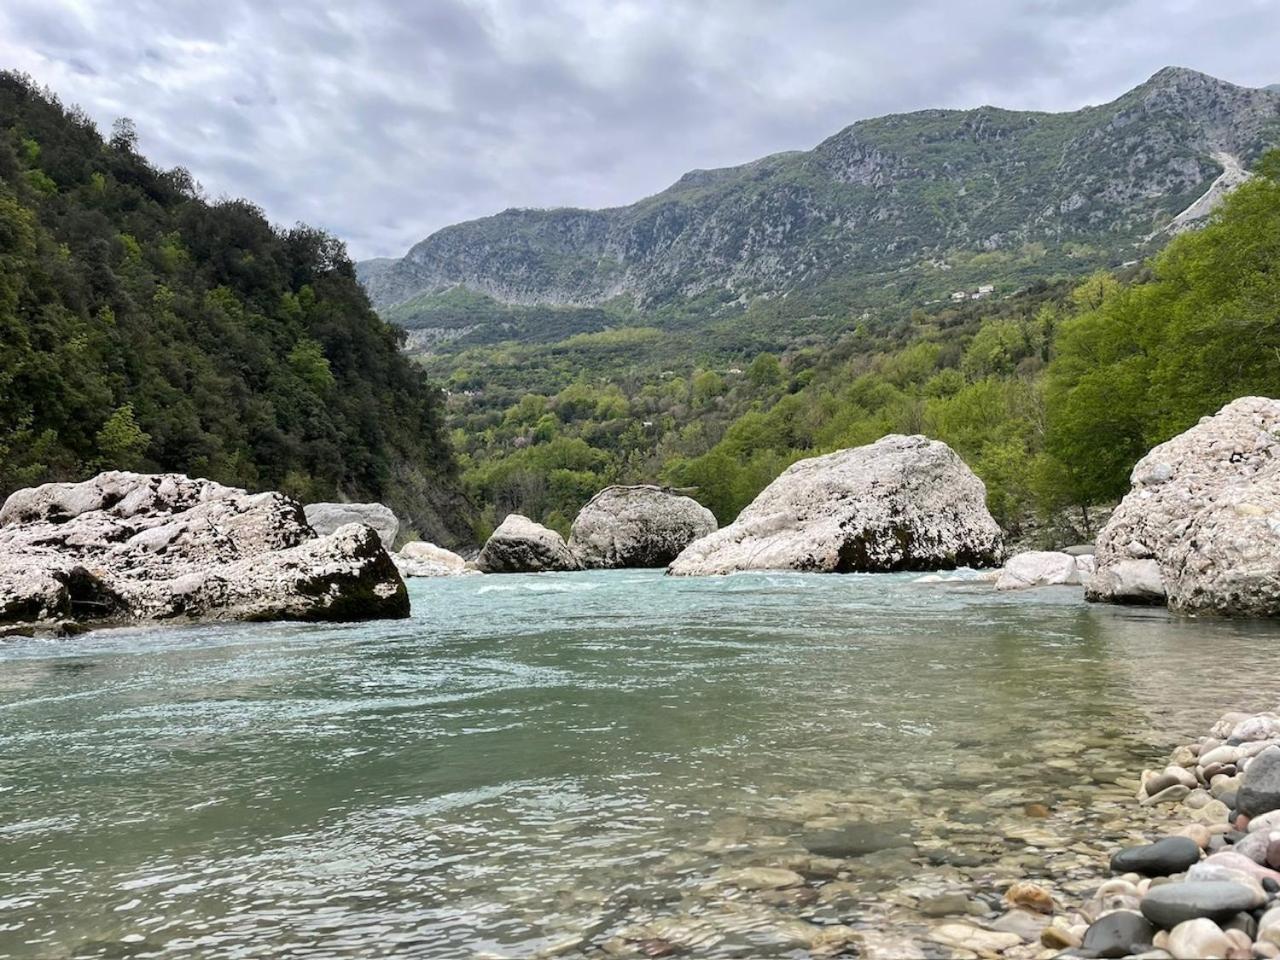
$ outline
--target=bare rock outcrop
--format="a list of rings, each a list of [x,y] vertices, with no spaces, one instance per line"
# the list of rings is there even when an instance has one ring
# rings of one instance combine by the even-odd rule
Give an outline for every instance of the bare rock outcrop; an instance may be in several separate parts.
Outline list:
[[[482,573],[521,573],[577,570],[580,566],[560,534],[519,514],[509,514],[487,541],[476,560],[476,566]]]
[[[252,494],[210,481],[181,476],[109,472],[82,483],[49,484],[14,492],[0,510],[0,623],[131,623],[176,620],[354,620],[408,616],[409,606],[405,587],[373,529],[358,524],[343,526],[330,536],[316,537],[299,504],[277,493]]]
[[[1131,471],[1131,489],[1099,535],[1096,552],[1097,571],[1087,588],[1087,599],[1110,602],[1160,602],[1162,596],[1172,609],[1253,617],[1280,616],[1280,401],[1261,397],[1243,397],[1149,452]]]
[[[715,531],[717,523],[713,514],[694,499],[651,485],[619,486],[606,487],[584,506],[573,523],[568,544],[570,550],[584,568],[646,568],[667,566],[692,542]]]
[[[949,569],[961,566],[983,567],[998,564],[1002,555],[1002,534],[985,506],[985,485],[946,444],[919,436],[889,435],[872,444],[800,461],[788,468],[746,507],[734,523],[688,546],[668,569],[675,575],[713,575],[749,570],[789,570],[815,572],[864,572]]]

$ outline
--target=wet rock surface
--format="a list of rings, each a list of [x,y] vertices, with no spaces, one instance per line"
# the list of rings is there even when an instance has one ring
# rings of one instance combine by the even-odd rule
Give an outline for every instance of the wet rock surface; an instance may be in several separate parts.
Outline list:
[[[1200,918],[1215,920],[1225,920],[1261,906],[1266,900],[1258,891],[1242,884],[1223,880],[1190,881],[1167,884],[1150,888],[1141,903],[1142,914],[1159,928],[1170,929],[1185,921]]]
[[[1158,930],[1144,916],[1133,911],[1121,909],[1107,914],[1090,924],[1081,940],[1080,946],[1088,953],[1101,958],[1125,957],[1149,948]]]

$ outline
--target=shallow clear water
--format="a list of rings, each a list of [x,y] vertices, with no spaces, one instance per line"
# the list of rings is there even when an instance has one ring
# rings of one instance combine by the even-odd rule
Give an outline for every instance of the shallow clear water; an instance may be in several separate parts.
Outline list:
[[[668,946],[704,955],[807,956],[821,927],[838,922],[866,931],[927,929],[915,906],[931,893],[982,888],[1016,872],[1085,878],[1095,838],[1126,791],[1111,781],[1135,774],[1180,735],[1199,734],[1222,710],[1280,700],[1280,648],[1275,627],[1172,618],[1161,611],[1088,606],[1070,588],[997,595],[981,584],[915,584],[912,576],[751,575],[678,580],[647,571],[413,581],[414,619],[355,626],[260,625],[104,631],[69,640],[5,642],[0,659],[0,957],[264,956],[657,955]],[[850,824],[908,833],[916,845],[815,860],[804,845],[812,830]],[[729,873],[757,865],[801,870],[806,886],[788,891],[746,891]],[[1026,815],[1033,802],[1053,811],[1047,820]]]

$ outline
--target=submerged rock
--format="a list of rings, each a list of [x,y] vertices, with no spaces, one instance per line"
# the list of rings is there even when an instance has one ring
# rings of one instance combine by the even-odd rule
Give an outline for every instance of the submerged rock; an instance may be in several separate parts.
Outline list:
[[[1018,934],[984,929],[968,923],[952,922],[938,926],[929,932],[929,939],[948,947],[984,954],[994,954],[1022,944],[1024,938]]]
[[[1005,903],[1013,907],[1018,907],[1042,914],[1050,914],[1054,912],[1055,906],[1052,892],[1042,885],[1028,881],[1017,881],[1009,887],[1004,896]]]
[[[111,472],[78,484],[51,484],[15,492],[0,510],[0,621],[116,623],[174,620],[353,620],[408,616],[409,604],[404,585],[373,530],[361,525],[348,525],[325,537],[316,537],[298,504],[278,493],[258,494],[176,474],[157,475]]]
[[[341,527],[351,523],[362,523],[372,528],[378,535],[384,548],[389,551],[393,548],[400,526],[399,520],[391,509],[380,503],[348,503],[322,502],[309,504],[305,508],[306,519],[317,534],[324,535],[334,533]]]
[[[1158,602],[1158,593],[1166,594],[1168,606],[1179,610],[1245,616],[1280,616],[1280,400],[1244,396],[1178,436],[1152,449],[1132,470],[1131,489],[1103,529],[1097,541],[1097,572],[1086,593],[1090,600],[1115,602]]]
[[[429,542],[421,541],[414,541],[404,545],[392,558],[403,577],[432,577],[455,576],[467,573],[466,560],[458,554]]]
[[[1002,534],[985,507],[985,487],[948,445],[919,436],[889,435],[872,444],[800,461],[788,468],[749,504],[732,524],[691,544],[672,563],[668,572],[678,575],[716,575],[748,570],[791,570],[809,572],[863,572],[946,569],[962,566],[992,566],[1001,560]]]
[[[724,870],[717,876],[721,882],[747,890],[775,890],[803,886],[805,882],[803,875],[789,869],[768,867],[752,867],[733,870]]]
[[[584,506],[573,523],[568,546],[584,568],[666,567],[692,542],[715,531],[718,525],[713,514],[695,500],[651,485],[606,487]]]
[[[484,573],[521,573],[578,570],[579,565],[560,534],[519,514],[509,514],[489,538],[476,560],[476,567]]]
[[[914,849],[914,842],[911,832],[911,824],[907,821],[891,821],[887,822],[854,822],[826,829],[808,831],[801,838],[802,845],[812,853],[820,856],[841,859],[855,858],[885,850],[907,848]]]

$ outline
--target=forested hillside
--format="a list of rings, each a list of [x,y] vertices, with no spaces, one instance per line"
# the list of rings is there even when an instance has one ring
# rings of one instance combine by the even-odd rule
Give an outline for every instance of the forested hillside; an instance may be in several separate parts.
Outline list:
[[[1203,229],[1182,234],[1150,262],[1076,281],[1034,284],[1016,297],[943,306],[886,324],[862,323],[834,344],[803,345],[728,366],[693,346],[684,365],[655,374],[637,357],[668,356],[669,340],[660,330],[636,328],[577,335],[554,344],[497,346],[465,353],[451,363],[455,431],[472,493],[486,504],[487,523],[514,508],[564,528],[581,504],[604,483],[660,480],[693,490],[725,522],[796,458],[872,441],[887,432],[922,432],[952,444],[987,483],[991,511],[1015,535],[1035,518],[1070,511],[1083,535],[1091,533],[1087,507],[1115,501],[1127,488],[1128,470],[1144,452],[1240,394],[1280,395],[1280,156],[1273,150]]]
[[[399,349],[403,334],[373,313],[341,242],[304,226],[279,231],[246,200],[206,201],[186,170],[158,170],[138,154],[131,125],[122,121],[105,142],[88,118],[20,76],[0,73],[0,495],[33,482],[78,478],[108,468],[179,471],[257,489],[281,489],[301,499],[384,499],[420,532],[449,542],[468,532],[437,391]]]

